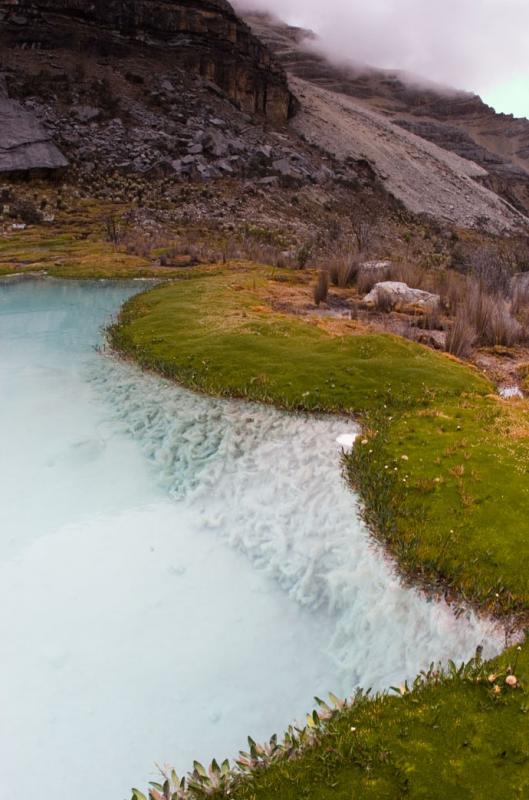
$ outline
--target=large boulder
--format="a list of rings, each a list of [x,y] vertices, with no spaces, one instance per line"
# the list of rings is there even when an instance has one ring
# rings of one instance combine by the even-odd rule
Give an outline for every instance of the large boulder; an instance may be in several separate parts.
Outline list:
[[[374,288],[363,298],[363,304],[369,308],[383,307],[385,309],[393,309],[405,312],[420,312],[431,313],[439,310],[441,300],[439,295],[410,287],[405,283],[393,281],[384,281],[376,284]]]
[[[18,102],[5,98],[0,98],[0,173],[26,172],[40,170],[54,170],[66,167],[68,162],[34,115],[22,107]]]

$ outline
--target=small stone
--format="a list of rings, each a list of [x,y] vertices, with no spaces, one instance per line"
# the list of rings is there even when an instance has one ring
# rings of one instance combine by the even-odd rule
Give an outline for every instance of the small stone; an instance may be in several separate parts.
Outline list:
[[[82,122],[85,123],[91,122],[97,120],[101,114],[101,110],[95,107],[86,105],[82,105],[74,108],[73,111],[74,116]]]

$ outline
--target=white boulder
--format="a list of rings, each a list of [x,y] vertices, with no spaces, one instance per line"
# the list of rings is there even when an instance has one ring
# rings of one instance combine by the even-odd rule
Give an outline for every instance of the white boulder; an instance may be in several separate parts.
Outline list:
[[[393,281],[384,281],[376,284],[372,290],[363,298],[363,304],[368,307],[382,307],[403,311],[413,311],[432,312],[439,310],[441,300],[439,295],[410,287],[405,283]]]

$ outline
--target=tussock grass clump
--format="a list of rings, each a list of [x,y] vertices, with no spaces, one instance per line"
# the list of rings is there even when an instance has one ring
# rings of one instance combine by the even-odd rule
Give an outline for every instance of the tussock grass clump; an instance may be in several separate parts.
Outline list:
[[[359,265],[358,260],[353,257],[343,256],[336,256],[330,260],[328,268],[330,279],[333,285],[340,288],[345,288],[355,283],[358,275]]]
[[[478,342],[483,345],[494,346],[500,345],[507,346],[512,346],[520,342],[523,337],[523,329],[519,322],[513,317],[507,301],[501,295],[491,295],[484,290],[483,286],[477,283],[471,283],[462,303],[462,310],[470,325],[475,329]]]
[[[519,284],[514,283],[512,291],[511,310],[512,314],[518,319],[526,330],[529,329],[529,282]]]
[[[392,270],[389,266],[386,270],[375,270],[377,271],[360,266],[358,271],[357,282],[357,289],[360,295],[365,295],[371,291],[377,283],[391,280],[392,274]]]
[[[407,261],[399,264],[396,264],[392,267],[390,279],[405,283],[411,288],[429,291],[433,290],[432,276],[428,271],[416,264]]]
[[[453,323],[447,332],[446,347],[447,352],[459,358],[468,358],[471,354],[474,342],[476,338],[476,330],[468,319],[464,309],[460,309],[457,313]]]
[[[314,301],[317,307],[323,302],[327,301],[329,289],[329,273],[325,270],[320,270],[314,288]]]
[[[379,287],[377,291],[376,302],[375,306],[377,310],[383,313],[388,313],[394,309],[395,305],[395,301],[391,293],[382,287]]]
[[[525,306],[525,298],[522,294],[518,299],[514,298],[510,301],[500,294],[492,294],[486,290],[484,284],[472,279],[468,279],[458,285],[450,280],[447,287],[448,302],[445,295],[445,305],[455,312],[453,321],[448,327],[447,344],[446,348],[449,353],[464,358],[471,355],[474,346],[499,346],[512,347],[524,341],[526,334],[524,327],[517,318]]]

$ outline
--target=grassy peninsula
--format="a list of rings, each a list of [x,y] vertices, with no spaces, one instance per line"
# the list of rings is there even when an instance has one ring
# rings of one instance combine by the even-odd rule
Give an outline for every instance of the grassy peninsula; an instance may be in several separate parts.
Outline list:
[[[524,564],[529,550],[527,469],[529,465],[529,405],[521,400],[507,403],[495,395],[492,385],[470,366],[395,336],[367,331],[357,321],[299,317],[281,311],[275,299],[278,284],[303,290],[303,277],[268,268],[239,265],[179,272],[174,282],[130,299],[109,334],[112,346],[141,365],[196,390],[274,404],[290,410],[354,413],[364,431],[346,465],[352,485],[360,492],[373,533],[385,543],[405,576],[449,596],[522,625],[529,608],[529,584]],[[525,797],[529,791],[528,702],[524,687],[529,677],[529,652],[525,646],[508,650],[495,663],[482,665],[478,659],[463,670],[452,666],[446,676],[433,670],[393,696],[358,697],[353,707],[313,717],[294,758],[288,757],[291,738],[277,750],[274,739],[267,753],[254,750],[252,775],[236,782],[230,796],[243,800],[352,798],[420,798],[431,800],[482,798],[485,784],[488,798]],[[195,796],[225,796],[224,779],[214,772],[208,777],[196,772]],[[306,734],[315,747],[303,744]]]

